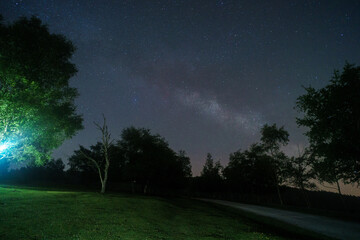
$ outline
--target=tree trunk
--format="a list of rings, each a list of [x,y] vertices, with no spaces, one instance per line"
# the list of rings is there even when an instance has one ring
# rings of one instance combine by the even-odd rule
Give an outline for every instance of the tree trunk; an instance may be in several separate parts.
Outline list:
[[[149,180],[147,180],[145,185],[144,186],[143,193],[146,195],[148,192],[149,184]]]
[[[279,199],[281,205],[283,205],[283,201],[282,199],[280,190],[278,182],[279,182],[278,179],[278,177],[275,169],[273,169],[274,178],[277,191],[277,192]],[[271,150],[270,149],[270,154],[274,160],[275,158],[276,160],[274,152]]]
[[[110,140],[110,134],[107,127],[106,122],[105,116],[103,116],[104,120],[103,126],[96,124],[98,128],[102,133],[102,149],[104,153],[105,162],[104,173],[104,177],[102,181],[102,185],[101,192],[102,194],[105,193],[106,184],[108,179],[108,171],[110,163],[108,152],[110,148],[112,140]]]
[[[283,205],[283,201],[281,195],[279,187],[280,186],[276,183],[277,192],[279,199],[281,205]]]
[[[278,181],[278,179],[276,173],[274,173],[274,178],[277,191],[277,192],[279,199],[281,205],[283,205],[283,202],[279,186]]]
[[[108,152],[111,146],[112,142],[110,138],[110,134],[107,127],[106,122],[105,116],[103,116],[104,120],[103,126],[98,125],[100,124],[94,123],[97,127],[102,133],[102,150],[104,154],[105,162],[104,172],[104,176],[102,175],[101,164],[100,164],[93,158],[87,155],[80,149],[80,151],[84,156],[86,158],[92,162],[96,167],[97,168],[101,184],[101,189],[100,193],[103,194],[105,193],[107,180],[108,178],[108,171],[110,163]]]
[[[101,194],[104,194],[106,189],[106,182],[104,181],[102,181],[101,186]]]
[[[311,204],[305,189],[304,186],[301,186],[301,190],[305,201],[308,209],[309,208],[311,207]]]
[[[347,208],[346,203],[341,191],[339,183],[339,180],[336,181],[336,182],[339,195],[340,195],[340,198],[342,202],[344,209],[347,210]]]
[[[143,194],[147,195],[145,194],[147,194],[147,190],[148,186],[149,185],[145,184],[143,190]]]
[[[103,178],[102,183],[101,192],[102,194],[105,193],[106,185],[108,177],[109,161],[107,154],[105,155],[106,161],[104,172],[104,180]]]

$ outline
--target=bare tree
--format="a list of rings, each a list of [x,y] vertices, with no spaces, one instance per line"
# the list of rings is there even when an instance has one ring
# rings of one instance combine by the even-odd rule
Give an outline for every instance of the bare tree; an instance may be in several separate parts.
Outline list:
[[[111,140],[111,135],[109,132],[108,127],[106,123],[106,119],[104,115],[103,116],[103,122],[102,126],[95,122],[94,123],[97,128],[101,131],[102,136],[101,143],[102,143],[101,150],[103,157],[100,161],[96,161],[95,159],[88,155],[80,148],[80,152],[84,155],[84,157],[93,163],[98,171],[99,176],[101,183],[101,194],[105,193],[107,180],[108,180],[108,171],[110,164],[109,154],[109,150],[113,142],[113,140]]]

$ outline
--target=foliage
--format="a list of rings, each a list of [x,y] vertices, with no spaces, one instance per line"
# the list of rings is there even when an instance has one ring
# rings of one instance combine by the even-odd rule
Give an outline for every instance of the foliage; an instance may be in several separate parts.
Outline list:
[[[196,181],[197,184],[200,189],[200,191],[211,192],[218,192],[223,190],[223,183],[222,172],[223,168],[219,161],[214,162],[212,155],[208,152],[205,163],[201,172],[200,178]]]
[[[152,135],[149,129],[129,127],[123,130],[121,136],[121,140],[117,142],[124,160],[125,172],[125,176],[128,180],[133,181],[144,186],[144,193],[149,192],[149,188],[156,186],[156,187],[175,188],[182,184],[184,179],[189,176],[191,167],[189,164],[189,159],[186,157],[184,152],[180,152],[179,156],[171,149],[165,139],[158,135]]]
[[[1,175],[2,180],[9,181],[16,184],[30,184],[51,185],[60,183],[65,184],[66,182],[66,178],[64,170],[65,169],[65,165],[61,159],[52,159],[48,161],[43,165],[39,166],[34,164],[29,164],[28,166],[17,169],[12,169],[8,172],[4,172],[2,176]]]
[[[279,186],[284,182],[286,177],[285,166],[287,160],[287,156],[282,152],[280,148],[288,143],[289,139],[289,135],[287,131],[283,127],[277,128],[276,124],[270,125],[265,124],[261,130],[261,145],[264,150],[265,154],[269,157],[270,161],[270,165],[273,177],[273,182],[276,187],[281,206],[283,203]]]
[[[101,150],[102,146],[102,142],[98,142],[94,145],[92,145],[88,148],[83,147],[85,146],[80,146],[79,149],[74,151],[73,155],[69,157],[68,162],[69,168],[68,173],[75,175],[79,175],[85,181],[92,182],[99,179],[97,167],[89,161],[84,155],[83,153],[97,161],[97,162],[102,169],[104,168],[104,156]],[[114,181],[120,181],[122,172],[123,166],[122,158],[117,147],[114,145],[112,145],[109,150],[109,156],[111,160],[111,165],[109,168],[109,180]]]
[[[222,167],[220,163],[220,161],[215,162],[215,165],[211,154],[209,153],[208,152],[206,160],[201,173],[201,176],[205,178],[221,178],[221,173]]]
[[[319,162],[317,170],[322,179],[326,181],[333,182],[343,179],[353,182],[359,182],[360,178],[360,104],[360,68],[347,63],[344,67],[343,72],[335,71],[330,83],[321,89],[317,90],[312,87],[305,87],[306,93],[298,98],[296,105],[298,110],[304,113],[302,118],[297,118],[297,122],[299,126],[304,126],[308,128],[306,134],[309,139],[311,149],[318,159]]]
[[[90,164],[92,163],[85,157],[83,153],[91,157],[97,161],[99,165],[103,166],[103,157],[104,157],[101,151],[101,144],[102,143],[98,142],[94,145],[92,145],[88,148],[83,147],[85,146],[80,146],[79,149],[74,151],[73,155],[69,157],[68,162],[69,167],[69,172],[74,172],[83,173],[89,176],[92,175],[92,176],[96,176],[97,174],[97,170],[94,164]]]
[[[49,170],[53,172],[61,173],[64,172],[65,166],[64,162],[60,158],[58,159],[53,159],[52,161],[48,161],[44,166]]]
[[[281,150],[281,146],[286,146],[289,140],[289,135],[287,131],[283,127],[277,128],[276,124],[270,125],[265,124],[261,130],[261,147],[266,155],[270,158],[272,169],[274,173],[276,180],[277,184],[281,184],[284,180],[284,163],[286,165],[287,157]]]
[[[276,124],[270,125],[266,124],[262,127],[261,132],[261,142],[264,149],[264,150],[269,152],[273,155],[278,153],[280,151],[280,147],[286,145],[289,141],[289,136],[288,132],[284,129],[284,127],[277,128]]]
[[[316,187],[316,185],[310,181],[315,178],[315,173],[313,167],[313,159],[311,155],[308,151],[304,151],[304,153],[299,153],[299,156],[289,158],[286,164],[286,169],[288,178],[287,179],[288,182],[293,185],[301,189],[312,189]]]
[[[311,181],[315,178],[315,174],[313,166],[313,156],[309,150],[305,150],[301,153],[299,148],[299,154],[297,157],[293,157],[289,158],[286,164],[285,170],[287,174],[287,182],[292,185],[300,189],[302,193],[304,199],[308,207],[312,206],[311,205],[308,195],[306,191],[308,189],[313,189],[317,186]]]
[[[18,160],[34,160],[37,164],[41,164],[50,157],[52,150],[61,145],[64,140],[71,137],[82,128],[82,118],[75,111],[74,99],[78,95],[76,89],[69,87],[69,80],[77,71],[74,64],[69,61],[75,49],[71,42],[61,35],[49,33],[47,26],[43,25],[38,18],[32,17],[31,19],[21,18],[12,24],[6,25],[0,23],[0,143],[7,143],[12,147],[1,156]]]
[[[265,155],[262,147],[258,144],[253,144],[247,151],[241,152],[240,150],[230,154],[229,164],[224,170],[224,176],[232,191],[237,192],[263,192],[274,186],[273,185],[273,176],[271,162],[268,156]]]
[[[102,147],[102,143],[98,141],[95,145],[91,145],[88,149],[83,146],[80,146],[79,149],[74,151],[73,155],[69,157],[68,162],[69,167],[70,167],[68,171],[71,173],[79,173],[82,177],[91,181],[98,178],[98,171],[95,165],[90,162],[84,155],[83,153],[92,158],[97,162],[102,169],[104,168],[104,155],[101,149]],[[109,168],[109,174],[110,178],[114,180],[118,180],[121,175],[123,164],[121,161],[122,159],[120,155],[118,150],[114,144],[109,149],[109,157],[111,160],[111,165]]]
[[[177,160],[181,166],[181,168],[183,171],[183,177],[188,178],[190,178],[192,175],[191,165],[190,158],[187,156],[185,151],[181,149],[177,155]]]

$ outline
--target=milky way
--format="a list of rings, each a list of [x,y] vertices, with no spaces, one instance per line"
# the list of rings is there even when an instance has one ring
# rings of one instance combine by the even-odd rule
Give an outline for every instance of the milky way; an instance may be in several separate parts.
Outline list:
[[[346,60],[360,65],[360,5],[358,1],[199,1],[77,1],[73,0],[45,1],[10,1],[0,1],[0,12],[6,21],[12,21],[21,16],[36,15],[48,25],[51,32],[63,34],[78,46],[73,61],[79,69],[77,76],[72,79],[71,85],[79,89],[80,95],[76,102],[79,113],[83,114],[85,129],[55,152],[54,156],[66,159],[79,144],[87,146],[96,142],[99,135],[92,122],[101,120],[102,112],[106,115],[113,136],[118,137],[124,127],[131,126],[150,128],[153,133],[158,133],[167,139],[171,147],[176,150],[185,149],[191,158],[194,172],[198,174],[208,151],[226,164],[230,152],[242,149],[259,140],[259,130],[264,123],[283,125],[290,133],[291,142],[286,151],[290,154],[296,153],[296,145],[306,145],[306,139],[302,134],[304,130],[296,126],[295,117],[299,115],[294,108],[296,98],[304,92],[302,86],[322,87],[328,82],[334,69],[341,69]]]

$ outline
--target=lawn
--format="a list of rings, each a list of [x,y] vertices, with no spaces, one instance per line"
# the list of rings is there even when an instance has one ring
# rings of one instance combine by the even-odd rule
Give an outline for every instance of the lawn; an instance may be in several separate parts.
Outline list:
[[[242,218],[238,215],[202,202],[188,199],[169,199],[121,194],[108,194],[102,195],[97,193],[68,191],[49,191],[34,189],[28,189],[12,187],[0,187],[0,239],[9,240],[61,240],[92,240],[139,239],[143,240],[158,239],[202,239],[206,240],[217,239],[287,239],[273,234],[260,232],[261,226]]]

